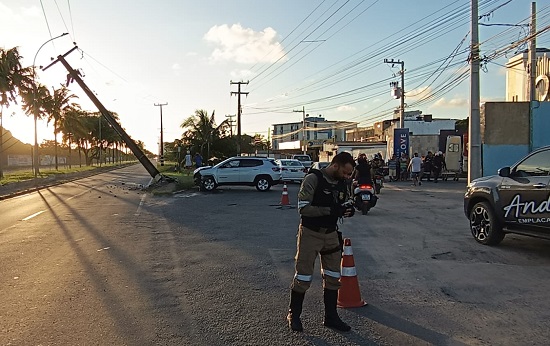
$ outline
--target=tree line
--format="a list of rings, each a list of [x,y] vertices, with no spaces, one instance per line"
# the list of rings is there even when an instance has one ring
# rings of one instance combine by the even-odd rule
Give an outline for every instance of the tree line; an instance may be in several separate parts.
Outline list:
[[[77,96],[72,93],[67,85],[60,84],[59,87],[50,89],[40,83],[32,66],[24,67],[17,47],[9,49],[0,48],[0,120],[5,107],[19,103],[26,114],[53,124],[55,160],[57,170],[59,139],[65,148],[77,148],[79,155],[83,155],[87,165],[98,159],[105,149],[122,150],[125,146],[121,138],[98,112],[83,110],[77,102]],[[188,117],[181,123],[182,135],[172,142],[164,143],[165,157],[169,160],[182,160],[187,150],[193,154],[200,153],[207,161],[225,158],[237,154],[237,140],[228,120],[216,124],[214,111],[210,114],[202,109],[197,109],[194,114]],[[270,142],[260,135],[241,135],[241,153],[253,153],[259,150],[270,150]],[[152,154],[145,150],[143,142],[136,142],[145,153]],[[118,122],[118,114],[111,112],[113,116]],[[2,152],[2,143],[0,139],[0,155]],[[0,178],[2,173],[0,165]]]

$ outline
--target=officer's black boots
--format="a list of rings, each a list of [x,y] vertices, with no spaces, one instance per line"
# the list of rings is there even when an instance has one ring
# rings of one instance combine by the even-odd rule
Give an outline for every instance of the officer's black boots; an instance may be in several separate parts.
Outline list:
[[[351,330],[351,327],[341,320],[337,312],[337,306],[338,290],[330,290],[325,288],[324,291],[325,316],[324,321],[324,326],[336,329],[336,330],[346,332]]]
[[[291,289],[291,296],[289,308],[289,312],[287,317],[290,329],[294,331],[302,332],[303,330],[302,321],[301,323],[300,317],[302,310],[303,301],[306,293],[299,293]]]

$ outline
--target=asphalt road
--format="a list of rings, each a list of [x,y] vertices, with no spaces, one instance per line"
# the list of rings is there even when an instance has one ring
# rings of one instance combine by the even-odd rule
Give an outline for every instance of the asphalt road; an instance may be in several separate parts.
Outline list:
[[[546,345],[550,333],[548,287],[549,241],[508,235],[499,247],[487,247],[476,243],[470,235],[462,209],[463,182],[443,182],[414,187],[404,183],[386,184],[378,204],[366,217],[358,214],[341,225],[345,236],[351,238],[361,292],[368,305],[362,308],[340,310],[340,316],[353,327],[352,332],[340,334],[322,326],[323,305],[320,275],[316,273],[312,287],[306,296],[303,317],[305,333],[290,333],[285,321],[295,248],[295,237],[299,218],[296,209],[278,209],[282,189],[279,185],[264,194],[247,187],[226,187],[214,193],[184,192],[171,196],[154,196],[137,189],[138,184],[145,184],[150,180],[142,167],[133,166],[0,202],[0,345],[438,345]],[[298,185],[289,185],[290,201],[295,204]]]

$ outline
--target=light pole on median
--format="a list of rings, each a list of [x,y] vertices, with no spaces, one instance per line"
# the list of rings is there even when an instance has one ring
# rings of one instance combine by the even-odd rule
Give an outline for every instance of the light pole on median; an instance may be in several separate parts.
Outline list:
[[[58,38],[68,35],[68,33],[64,33],[60,35],[52,38],[43,43],[39,48],[36,53],[34,57],[32,68],[33,68],[33,91],[34,113],[34,151],[33,155],[34,167],[34,176],[37,176],[39,172],[39,157],[37,137],[37,122],[39,114],[39,111],[37,107],[37,100],[36,73],[35,69],[36,59],[38,54],[41,49],[48,43]]]

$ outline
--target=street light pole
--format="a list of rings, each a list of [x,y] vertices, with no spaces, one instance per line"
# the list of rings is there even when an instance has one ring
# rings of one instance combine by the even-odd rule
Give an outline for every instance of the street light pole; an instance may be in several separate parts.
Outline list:
[[[164,166],[164,152],[163,133],[163,120],[162,107],[168,105],[167,101],[166,103],[157,103],[153,104],[160,107],[160,162],[161,166]]]
[[[35,168],[34,173],[35,178],[39,172],[39,155],[38,151],[37,130],[37,122],[39,114],[39,111],[36,104],[37,93],[36,80],[36,73],[35,69],[36,59],[39,52],[46,44],[58,38],[68,35],[68,33],[64,33],[52,38],[43,43],[39,48],[35,54],[32,67],[33,67],[33,90],[34,96],[33,94],[34,102],[34,154],[33,152],[34,160],[33,158]]]

